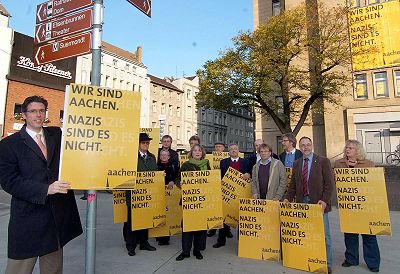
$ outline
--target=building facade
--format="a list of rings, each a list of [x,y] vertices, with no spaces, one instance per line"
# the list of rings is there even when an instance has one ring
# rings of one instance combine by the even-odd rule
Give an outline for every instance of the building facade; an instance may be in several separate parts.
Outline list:
[[[322,123],[324,133],[316,135],[315,126],[308,120],[303,127],[298,136],[306,135],[323,139],[325,143],[326,156],[333,160],[341,157],[345,139],[357,139],[364,145],[369,158],[378,164],[386,164],[386,155],[395,149],[400,142],[400,67],[392,66],[363,71],[353,72],[354,83],[348,87],[347,96],[342,97],[342,102],[340,106],[333,106],[325,102],[325,110]],[[267,21],[269,17],[279,13],[277,9],[291,8],[305,2],[304,0],[253,0],[254,18],[255,29],[259,24]],[[258,111],[256,119],[256,137],[263,138],[268,142],[275,143],[278,149],[281,134],[272,121]],[[324,1],[330,6],[338,4],[354,7],[362,7],[386,1],[378,0],[361,0],[353,1],[338,0],[334,1]]]

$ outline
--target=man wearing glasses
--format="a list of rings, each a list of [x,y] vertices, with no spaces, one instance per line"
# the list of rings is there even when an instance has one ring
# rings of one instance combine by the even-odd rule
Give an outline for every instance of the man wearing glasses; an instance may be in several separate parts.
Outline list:
[[[303,154],[300,150],[296,149],[296,145],[297,141],[295,136],[291,133],[287,133],[282,136],[282,140],[281,142],[284,149],[284,152],[279,155],[279,158],[286,168],[287,167],[293,168],[294,163],[297,159],[301,158]]]
[[[60,159],[61,131],[59,127],[42,127],[46,117],[46,111],[48,103],[42,96],[32,96],[25,99],[22,105],[22,115],[25,120],[25,124],[20,131],[0,141],[0,183],[4,190],[12,195],[8,233],[8,260],[5,274],[20,273],[31,273],[39,256],[41,273],[62,273],[63,265],[63,246],[82,233],[81,223],[73,191],[70,188],[70,183],[58,180],[59,163]]]

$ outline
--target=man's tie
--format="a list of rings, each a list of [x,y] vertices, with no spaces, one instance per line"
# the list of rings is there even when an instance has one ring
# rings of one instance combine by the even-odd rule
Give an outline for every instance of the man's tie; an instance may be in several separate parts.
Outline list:
[[[47,161],[47,149],[43,142],[42,142],[41,138],[41,134],[36,134],[36,141],[44,156]]]
[[[147,164],[147,154],[143,154],[142,158],[143,156],[143,159],[144,163]]]
[[[309,195],[308,180],[308,163],[309,159],[308,158],[304,158],[304,162],[302,172],[302,177],[303,195],[305,196]]]

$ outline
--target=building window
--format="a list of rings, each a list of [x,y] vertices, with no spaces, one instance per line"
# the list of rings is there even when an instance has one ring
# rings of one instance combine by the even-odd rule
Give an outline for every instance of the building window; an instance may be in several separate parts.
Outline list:
[[[173,98],[173,92],[171,91],[169,91],[169,97],[172,98]]]
[[[117,88],[117,85],[116,87],[117,83],[117,78],[113,78],[113,81],[112,88]]]
[[[163,103],[161,105],[161,114],[165,114],[166,109],[166,105],[167,104]]]
[[[152,122],[152,128],[156,128],[156,124],[158,124],[156,122]]]
[[[395,92],[395,96],[400,96],[400,70],[395,70],[394,73],[394,80]]]
[[[142,86],[140,85],[139,84],[138,91],[141,92]]]
[[[165,97],[166,93],[166,89],[164,88],[162,88],[162,96]]]
[[[110,76],[107,76],[106,74],[105,81],[105,85],[106,87],[110,87]]]
[[[191,97],[191,90],[189,89],[187,89],[187,99],[190,99]]]
[[[152,112],[157,112],[157,101],[154,101],[153,99],[152,104]]]
[[[21,116],[22,118],[22,104],[15,104],[14,109],[14,117]]]
[[[130,68],[130,64],[126,63],[125,66],[125,70],[129,70]]]
[[[230,134],[234,135],[232,134],[234,134],[233,130],[234,132],[233,128],[230,128]]]
[[[134,82],[132,85],[132,90],[135,91],[135,88],[136,84]]]
[[[169,115],[172,116],[173,114],[173,106],[171,105],[169,105]]]
[[[378,97],[388,97],[388,89],[387,72],[378,72],[374,73],[374,80],[375,96]]]
[[[181,108],[179,107],[177,107],[177,117],[181,117]]]
[[[192,117],[192,108],[193,107],[189,106],[187,108],[187,118],[191,119]]]
[[[281,7],[281,1],[279,0],[272,0],[272,15],[275,16],[280,15]]]
[[[113,59],[113,66],[117,66],[118,62],[118,60],[117,59]]]
[[[348,2],[347,2],[349,7],[353,8],[357,8],[361,6],[361,0],[348,0]]]
[[[283,97],[281,96],[276,96],[275,99],[277,109],[277,113],[279,114],[283,114]]]
[[[209,143],[212,143],[212,133],[210,132],[208,133],[209,137]]]
[[[168,127],[168,134],[170,135],[174,135],[173,132],[173,127],[174,126],[170,125]]]
[[[367,75],[365,74],[358,74],[356,75],[355,76],[355,95],[356,99],[366,99],[368,98],[367,81]]]
[[[378,0],[368,0],[368,4],[370,5],[379,3],[382,1]]]
[[[177,94],[178,100],[179,101],[181,101],[181,95],[183,94],[179,93]]]
[[[59,117],[61,123],[63,123],[64,110],[60,110]]]
[[[157,90],[157,86],[155,85],[153,85],[153,93],[156,94]]]
[[[119,89],[123,89],[123,80],[120,80],[120,84]]]
[[[181,138],[181,131],[180,126],[175,127],[177,128],[177,140],[180,140]]]

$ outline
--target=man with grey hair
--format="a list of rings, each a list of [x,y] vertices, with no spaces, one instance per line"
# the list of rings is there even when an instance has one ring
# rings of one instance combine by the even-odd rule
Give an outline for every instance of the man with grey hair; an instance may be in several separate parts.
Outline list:
[[[249,156],[248,159],[249,164],[250,168],[251,170],[255,164],[260,161],[261,157],[259,153],[259,149],[260,145],[265,143],[263,139],[257,139],[256,141],[255,139],[254,145],[255,149],[255,153]],[[272,152],[272,157],[279,160],[279,159],[278,155]]]
[[[281,142],[284,149],[284,153],[283,151],[279,156],[279,158],[284,165],[285,167],[289,167],[292,168],[296,160],[302,157],[302,152],[296,148],[297,141],[295,135],[292,133],[287,133],[282,135],[282,139]]]

